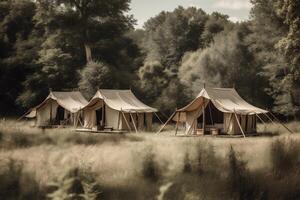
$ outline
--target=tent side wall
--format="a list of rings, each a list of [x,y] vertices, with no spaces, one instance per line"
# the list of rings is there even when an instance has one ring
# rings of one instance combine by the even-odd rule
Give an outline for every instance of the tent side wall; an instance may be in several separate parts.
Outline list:
[[[225,132],[230,135],[242,134],[242,132],[239,126],[235,116],[234,113],[224,113],[224,132]],[[256,119],[255,115],[237,115],[237,117],[244,132],[249,134],[251,133],[255,133],[256,131]]]
[[[56,116],[57,109],[59,105],[58,105],[56,101],[52,100],[50,100],[36,110],[37,121],[36,124],[38,126],[42,126],[49,125],[51,120],[52,121],[55,120]],[[50,116],[52,116],[51,119],[50,121]],[[52,112],[51,110],[52,108]]]

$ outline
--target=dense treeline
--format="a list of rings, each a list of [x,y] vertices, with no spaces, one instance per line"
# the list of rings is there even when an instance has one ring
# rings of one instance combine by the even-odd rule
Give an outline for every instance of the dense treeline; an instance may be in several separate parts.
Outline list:
[[[228,87],[235,87],[243,97],[258,106],[269,109],[289,119],[295,119],[300,116],[300,0],[252,0],[253,7],[249,21],[237,23],[230,22],[227,15],[215,12],[207,15],[202,9],[177,7],[173,12],[162,12],[147,21],[141,31],[133,29],[135,22],[134,17],[127,14],[130,8],[130,0],[39,0],[35,1],[25,0],[1,0],[0,5],[0,114],[4,116],[19,113],[41,101],[47,95],[49,88],[56,90],[67,90],[78,88],[89,98],[97,88],[130,88],[146,102],[167,113],[183,105],[200,91],[204,82],[209,86]]]

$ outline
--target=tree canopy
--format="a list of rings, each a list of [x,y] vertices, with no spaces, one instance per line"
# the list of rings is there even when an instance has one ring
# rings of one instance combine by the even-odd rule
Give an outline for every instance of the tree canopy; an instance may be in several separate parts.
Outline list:
[[[84,92],[87,98],[91,97],[97,88],[134,89],[136,94],[142,98],[144,102],[158,108],[166,114],[184,105],[200,91],[204,83],[210,87],[235,87],[242,96],[255,105],[272,110],[279,115],[288,119],[300,118],[300,0],[251,0],[252,6],[249,20],[235,23],[229,20],[229,16],[216,12],[209,14],[199,8],[192,7],[186,8],[178,7],[172,11],[162,11],[145,22],[143,29],[134,29],[135,21],[134,16],[128,14],[131,0],[1,0],[0,5],[0,82],[2,86],[0,90],[0,114],[4,116],[18,114],[40,102],[47,94],[49,89],[58,90],[69,90],[77,88]]]

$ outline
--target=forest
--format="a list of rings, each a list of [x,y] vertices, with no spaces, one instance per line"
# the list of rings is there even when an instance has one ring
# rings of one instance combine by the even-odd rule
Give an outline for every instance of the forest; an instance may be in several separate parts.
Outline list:
[[[217,12],[207,13],[200,8],[192,7],[185,8],[180,6],[170,12],[163,11],[145,22],[143,29],[134,29],[136,22],[135,17],[129,14],[131,0],[0,0],[0,117],[16,117],[45,98],[50,90],[81,90],[88,100],[99,89],[130,89],[146,103],[157,108],[166,115],[185,104],[199,93],[205,83],[209,87],[234,87],[244,99],[255,105],[272,111],[285,120],[298,120],[300,116],[300,0],[251,0],[252,5],[249,20],[235,23],[229,20],[229,16]]]

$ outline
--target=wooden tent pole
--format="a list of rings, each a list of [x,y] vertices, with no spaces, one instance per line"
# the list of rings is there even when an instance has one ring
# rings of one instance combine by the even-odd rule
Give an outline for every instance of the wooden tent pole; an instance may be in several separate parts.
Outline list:
[[[158,118],[162,125],[163,125],[163,122],[162,121],[156,112],[154,112],[155,116]]]
[[[131,118],[135,129],[136,133],[138,133],[137,129],[134,118],[133,117],[130,111],[129,113]]]
[[[211,108],[210,104],[208,104],[210,113],[210,118],[212,125],[214,125],[213,121]]]
[[[238,119],[237,115],[234,111],[235,117],[236,119],[239,127],[244,137],[245,138],[246,138],[245,134]]]
[[[118,114],[118,123],[117,127],[118,125],[118,130],[121,130],[119,129],[120,125],[119,127],[120,121],[120,111]]]
[[[50,125],[52,122],[52,102],[50,100],[50,114],[49,112],[50,116]]]
[[[177,135],[178,129],[178,125],[180,120],[180,116],[181,112],[178,112],[178,118],[176,124],[175,137]]]
[[[124,113],[123,113],[121,108],[121,112],[124,119],[126,123],[126,124],[128,127],[131,133],[131,131],[132,131],[130,126],[126,118]]]
[[[233,114],[231,113],[230,112],[229,122],[226,129],[225,130],[228,135],[228,131],[230,130],[228,130],[230,125]]]
[[[280,124],[291,133],[293,134],[295,132],[292,131],[279,120],[272,112],[269,112],[276,121]]]
[[[102,115],[101,126],[104,126],[105,122],[104,124],[104,101],[102,98]],[[97,121],[97,120],[96,119],[96,121]]]
[[[174,116],[177,112],[177,109],[168,119],[165,123],[156,134],[160,133],[165,127]]]
[[[205,135],[205,100],[203,97],[204,101],[203,99],[202,113],[203,118],[202,125],[203,131],[203,135]]]

